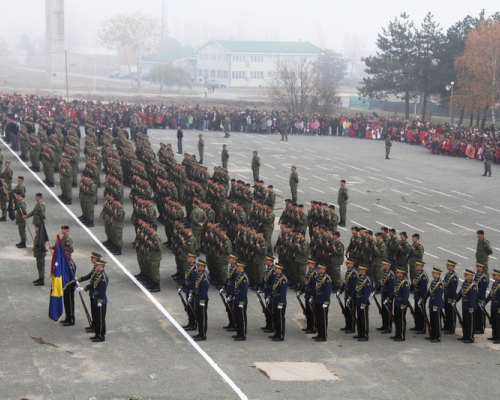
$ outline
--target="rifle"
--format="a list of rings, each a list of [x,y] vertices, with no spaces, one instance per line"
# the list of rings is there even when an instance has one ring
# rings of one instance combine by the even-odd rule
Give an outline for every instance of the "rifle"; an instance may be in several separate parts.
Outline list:
[[[373,295],[373,297],[377,306],[377,307],[379,310],[379,314],[382,314],[382,309],[378,300],[377,299],[375,295]]]
[[[396,324],[395,318],[392,311],[391,310],[385,303],[384,306],[387,310],[390,316],[392,321]]]
[[[259,293],[257,293],[257,296],[259,300],[260,304],[262,308],[262,311],[265,315],[266,311],[266,307]]]
[[[337,299],[342,311],[342,314],[345,315],[345,312],[346,314],[345,308],[340,298],[340,296],[336,296]]]
[[[353,320],[358,328],[359,325],[358,324],[358,321],[355,315],[354,309],[349,306],[348,307],[350,310],[350,312],[352,316]]]
[[[226,304],[226,299],[225,299],[223,294],[221,293],[219,293],[220,296],[224,304],[226,311],[230,313],[230,309],[227,303]]]
[[[454,309],[455,307],[456,314],[458,318],[459,322],[463,329],[463,320],[456,306],[456,304],[453,304]]]
[[[491,325],[492,325],[492,321],[491,317],[485,308],[483,304],[479,303],[481,304],[479,304],[481,309],[483,313],[487,318],[490,324]]]
[[[303,315],[307,316],[306,315],[306,309],[301,299],[299,298],[301,297],[295,296],[297,297],[297,301],[298,300],[303,312]]]
[[[226,302],[224,297],[222,293],[220,295],[225,305],[226,309],[227,310],[229,311],[232,317],[233,321],[234,327],[237,328],[237,320],[234,311],[234,307],[230,307]]]
[[[408,306],[413,317],[416,324],[416,318],[414,310],[409,300],[408,302]]]
[[[430,322],[428,318],[428,316],[425,310],[425,306],[419,305],[420,308],[424,317],[424,320],[429,330],[429,334],[432,338],[432,331]],[[440,323],[441,323],[441,321],[437,322]]]
[[[180,298],[185,310],[188,315],[189,318],[190,314],[189,308],[187,304],[182,295],[182,293],[178,293],[178,295]],[[179,289],[179,286],[177,286],[177,289]]]

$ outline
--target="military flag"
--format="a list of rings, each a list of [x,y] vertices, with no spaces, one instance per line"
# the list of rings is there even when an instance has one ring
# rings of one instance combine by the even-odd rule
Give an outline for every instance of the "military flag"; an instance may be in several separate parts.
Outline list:
[[[13,221],[16,219],[16,211],[20,208],[19,203],[15,195],[13,190],[11,190],[9,194],[9,200],[7,210],[9,218]]]

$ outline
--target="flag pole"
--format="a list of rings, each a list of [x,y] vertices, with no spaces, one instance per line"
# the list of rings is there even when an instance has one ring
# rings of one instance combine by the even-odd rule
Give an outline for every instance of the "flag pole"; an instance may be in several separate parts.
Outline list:
[[[28,223],[27,219],[24,219],[25,215],[22,210],[22,208],[19,208],[19,210],[21,213],[25,222],[25,224],[28,228],[28,230],[32,239],[33,243],[35,243],[35,241],[30,228]]]

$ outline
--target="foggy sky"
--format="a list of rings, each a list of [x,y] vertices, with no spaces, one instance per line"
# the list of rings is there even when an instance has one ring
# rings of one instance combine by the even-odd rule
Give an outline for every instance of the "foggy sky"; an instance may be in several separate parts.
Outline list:
[[[184,44],[194,46],[210,39],[309,41],[321,47],[342,51],[347,33],[361,38],[367,51],[374,51],[377,35],[390,21],[403,12],[407,12],[416,25],[420,24],[429,10],[444,30],[467,15],[477,16],[483,8],[488,16],[500,9],[498,0],[486,0],[475,2],[460,0],[416,0],[412,1],[384,0],[378,3],[372,0],[350,0],[341,2],[337,0],[218,0],[214,1],[190,0],[167,0],[168,29],[170,34]],[[65,0],[65,25],[67,46],[73,47],[78,46],[94,47],[99,46],[96,33],[105,17],[121,13],[138,11],[161,18],[162,0]],[[22,33],[27,33],[32,39],[43,40],[45,29],[45,0],[17,0],[2,5],[0,32],[9,43],[11,50],[17,42]]]

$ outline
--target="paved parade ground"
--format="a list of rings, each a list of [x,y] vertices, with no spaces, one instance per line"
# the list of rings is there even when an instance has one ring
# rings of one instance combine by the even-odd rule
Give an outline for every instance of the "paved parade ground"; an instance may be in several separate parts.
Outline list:
[[[52,244],[62,225],[69,225],[74,243],[78,277],[91,271],[89,259],[92,250],[105,254],[109,279],[106,342],[92,343],[83,328],[88,325],[78,297],[75,326],[64,327],[48,319],[50,284],[36,288],[31,282],[38,277],[29,232],[27,249],[16,249],[19,236],[15,222],[0,222],[0,313],[2,320],[0,327],[0,399],[129,399],[133,396],[149,399],[396,399],[494,398],[498,396],[497,379],[500,369],[500,347],[485,339],[492,334],[488,323],[485,335],[476,335],[474,344],[466,345],[455,339],[461,334],[443,336],[441,343],[432,343],[408,330],[405,342],[395,342],[375,329],[382,324],[375,304],[370,307],[370,341],[360,343],[339,329],[345,325],[340,308],[333,295],[329,316],[328,342],[316,343],[301,331],[306,323],[293,291],[288,291],[285,342],[272,342],[260,328],[266,323],[254,291],[249,292],[247,341],[235,343],[222,327],[227,324],[226,312],[215,288],[210,289],[207,341],[195,343],[180,326],[188,321],[176,291],[176,283],[169,277],[176,271],[172,252],[164,247],[161,265],[161,292],[152,295],[132,277],[139,272],[132,242],[135,236],[130,218],[132,207],[126,187],[124,208],[126,212],[123,255],[114,257],[98,242],[106,240],[103,220],[98,218],[103,202],[101,187],[94,228],[86,228],[77,220],[81,213],[77,191],[73,189],[73,205],[65,206],[56,198],[61,192],[57,181],[52,193],[42,182],[44,173],[32,173],[9,149],[4,142],[0,142],[4,159],[12,161],[14,180],[20,175],[25,176],[27,209],[32,210],[35,203],[34,194],[41,191],[47,208],[47,228]],[[340,178],[346,180],[349,193],[346,228],[339,228],[342,242],[347,246],[352,225],[363,226],[376,232],[383,226],[420,235],[428,275],[434,266],[446,270],[446,259],[457,261],[457,274],[462,278],[465,268],[475,268],[476,230],[483,229],[495,252],[490,257],[489,270],[500,267],[500,235],[499,168],[493,164],[492,177],[483,177],[483,163],[474,160],[433,155],[423,147],[394,143],[389,160],[385,160],[385,142],[341,137],[290,136],[287,142],[280,141],[281,136],[231,133],[230,139],[223,139],[223,132],[203,132],[205,143],[205,164],[210,168],[220,163],[222,144],[228,144],[230,177],[250,182],[252,151],[257,149],[261,160],[260,177],[266,184],[273,184],[277,196],[275,215],[280,217],[285,198],[291,198],[288,181],[292,164],[299,175],[298,197],[306,212],[312,199],[336,205]],[[160,142],[172,144],[176,152],[176,130],[148,130],[155,153]],[[198,131],[184,131],[184,150],[197,154]],[[163,226],[159,226],[159,235],[166,242]],[[413,326],[412,316],[407,313],[408,328]],[[50,270],[50,260],[46,258],[46,277]],[[279,233],[277,224],[273,236],[273,245]],[[88,293],[82,295],[88,305]]]

